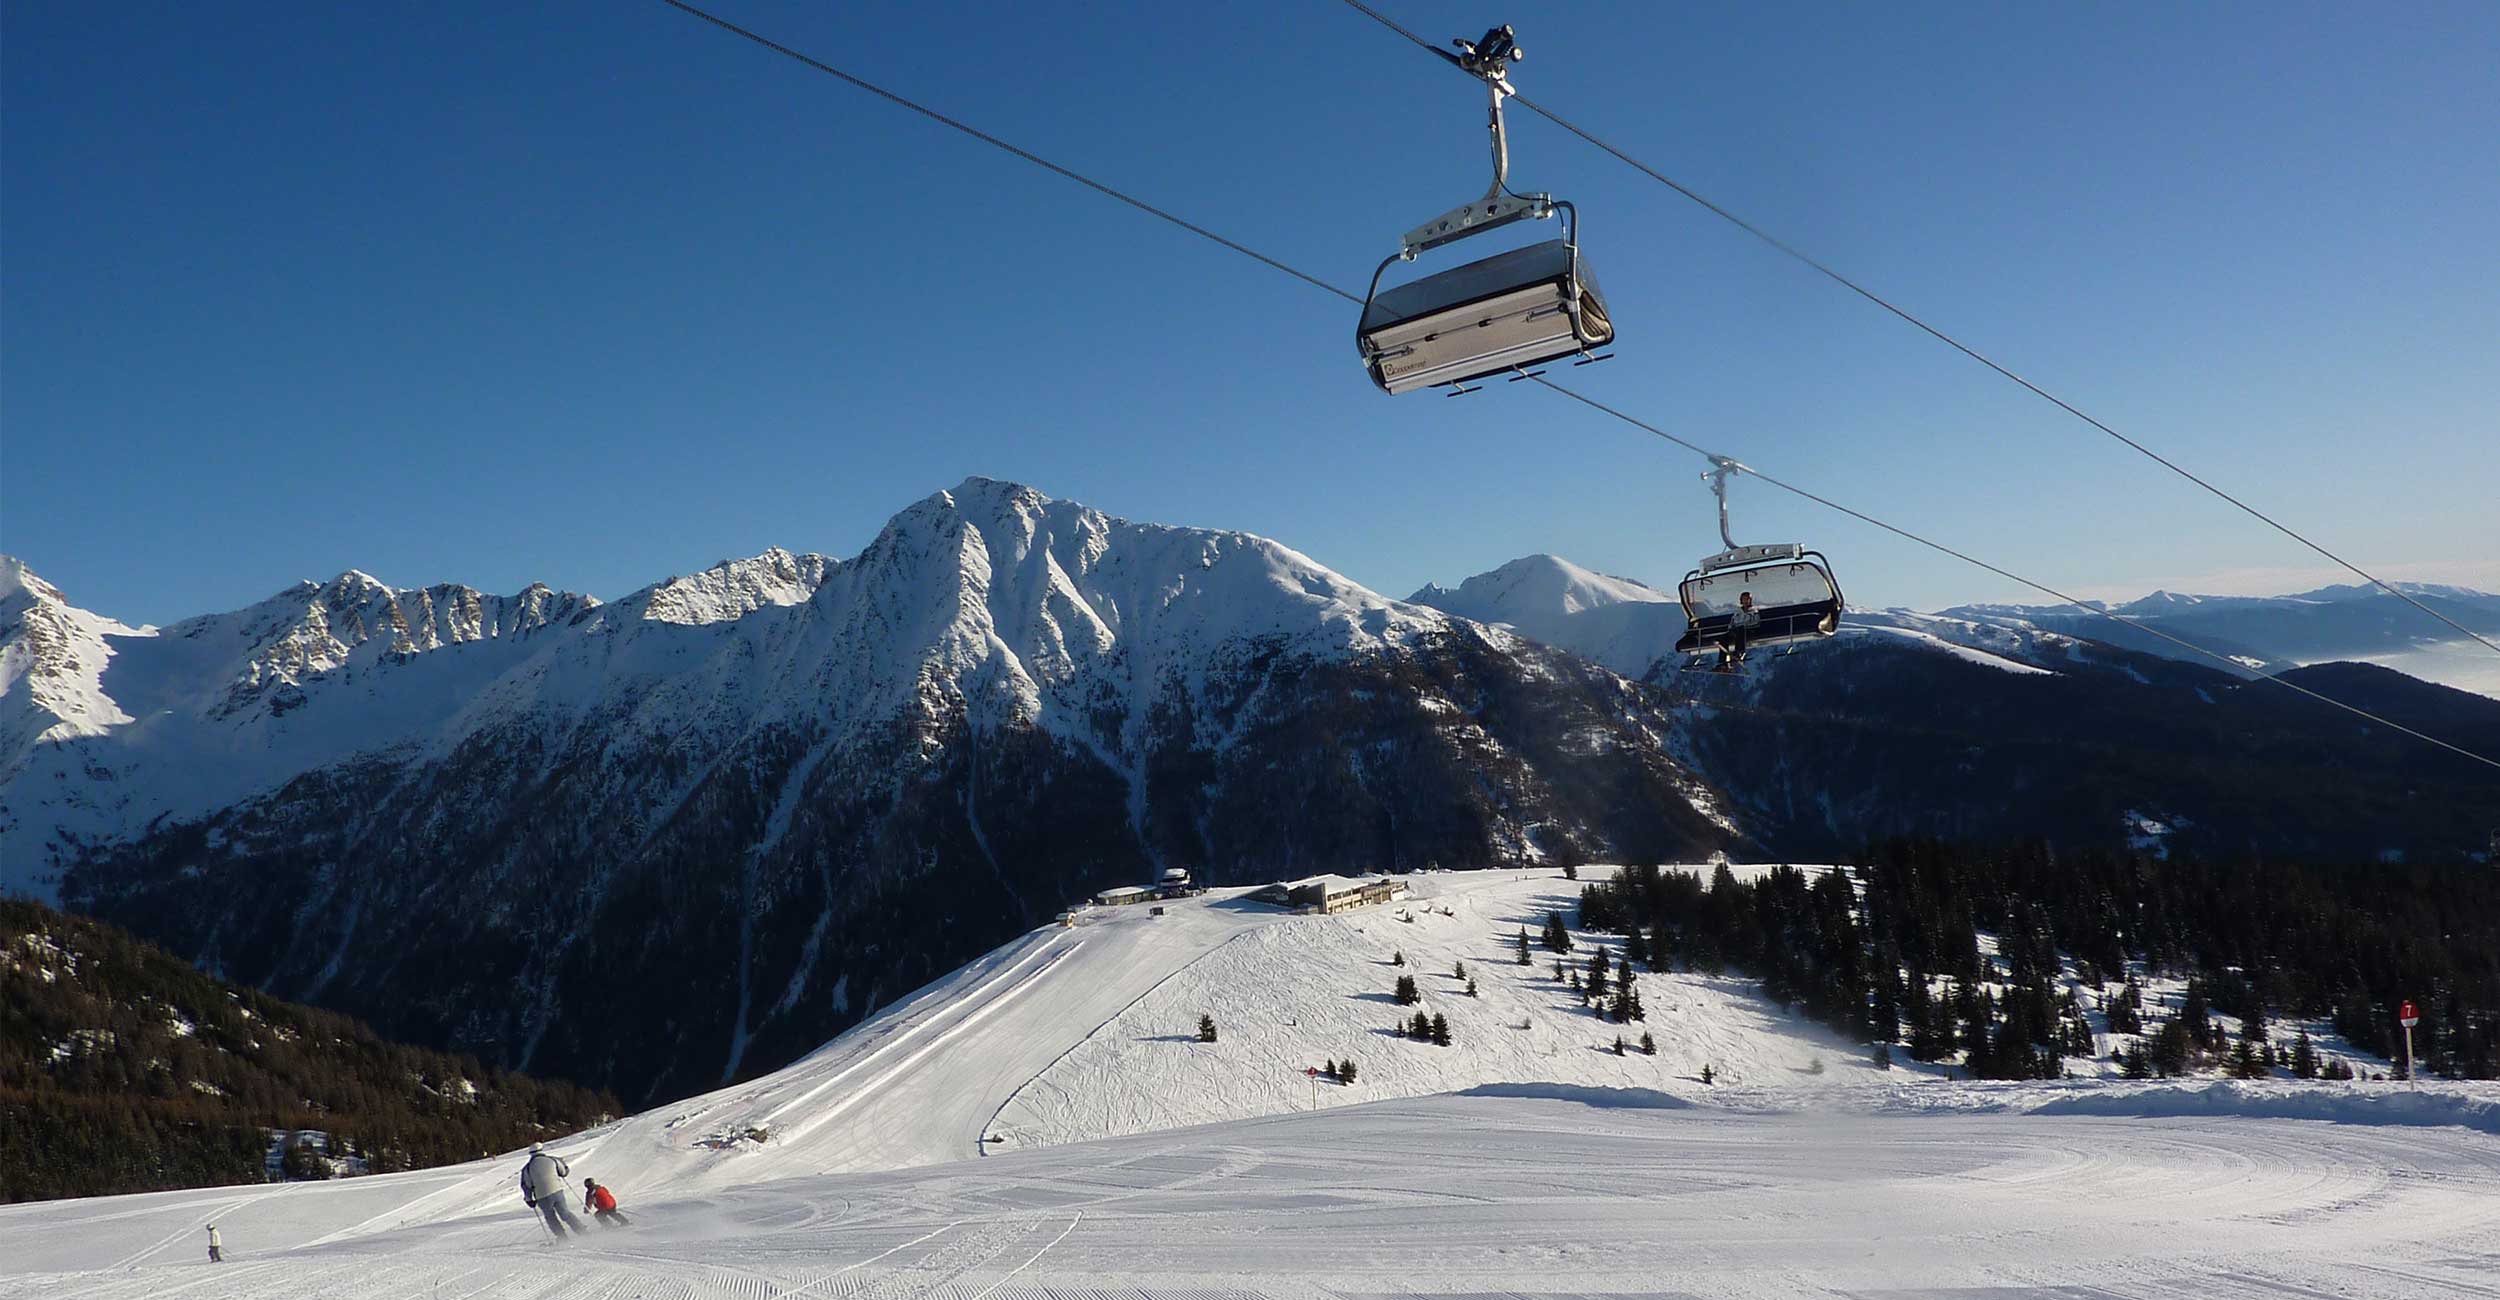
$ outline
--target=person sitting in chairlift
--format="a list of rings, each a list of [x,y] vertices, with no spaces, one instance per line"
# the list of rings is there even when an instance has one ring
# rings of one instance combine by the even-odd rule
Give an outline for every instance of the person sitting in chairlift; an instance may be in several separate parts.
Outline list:
[[[1753,595],[1749,591],[1740,593],[1738,608],[1731,614],[1715,670],[1724,672],[1733,671],[1735,666],[1746,658],[1748,642],[1762,621],[1761,614],[1755,609]]]

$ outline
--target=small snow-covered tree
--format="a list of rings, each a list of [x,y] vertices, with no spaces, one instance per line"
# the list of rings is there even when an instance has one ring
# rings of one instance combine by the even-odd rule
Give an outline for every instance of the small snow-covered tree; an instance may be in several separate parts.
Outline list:
[[[1211,1014],[1202,1014],[1197,1029],[1197,1041],[1204,1043],[1212,1043],[1218,1041],[1218,1028]]]
[[[1714,1085],[1715,1075],[1711,1065],[1705,1064],[1701,1069],[1699,1077],[1701,1083],[1706,1086]]]
[[[1406,960],[1401,949],[1393,952],[1393,956],[1391,964],[1396,967],[1402,967],[1406,965]]]

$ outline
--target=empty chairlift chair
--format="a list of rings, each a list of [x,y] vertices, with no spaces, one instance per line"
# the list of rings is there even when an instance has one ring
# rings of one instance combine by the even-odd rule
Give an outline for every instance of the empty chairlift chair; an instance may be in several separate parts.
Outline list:
[[[1530,366],[1576,354],[1580,365],[1606,358],[1593,351],[1612,342],[1616,333],[1606,306],[1579,248],[1576,209],[1546,194],[1518,195],[1507,189],[1507,149],[1502,102],[1512,92],[1507,80],[1509,64],[1521,56],[1506,26],[1446,57],[1488,84],[1494,173],[1485,197],[1444,214],[1404,235],[1399,252],[1384,260],[1375,272],[1357,328],[1358,348],[1375,383],[1390,395],[1446,385],[1453,395],[1471,391],[1469,381],[1501,374],[1524,378]],[[1561,215],[1564,237],[1510,250],[1383,290],[1379,281],[1392,263],[1520,221],[1544,219]]]

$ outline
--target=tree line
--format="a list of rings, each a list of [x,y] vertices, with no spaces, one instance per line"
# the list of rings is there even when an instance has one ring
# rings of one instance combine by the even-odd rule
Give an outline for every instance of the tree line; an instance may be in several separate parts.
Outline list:
[[[304,1129],[327,1133],[329,1154],[372,1173],[467,1160],[588,1126],[622,1112],[613,1095],[483,1065],[478,1060],[386,1042],[359,1021],[226,984],[116,927],[21,900],[0,900],[0,1202],[260,1181],[274,1145],[292,1176],[325,1176],[332,1165],[288,1136]]]
[[[1813,875],[1784,865],[1748,883],[1722,864],[1707,883],[1690,873],[1637,865],[1581,890],[1582,925],[1624,935],[1627,956],[1658,968],[1745,972],[1761,979],[1768,995],[1868,1044],[1903,1044],[1919,1060],[1955,1059],[1982,1078],[2056,1077],[2066,1056],[2093,1053],[2087,1009],[2062,977],[2070,961],[2118,1032],[2144,1032],[2153,1074],[2224,1063],[2241,1072],[2298,1068],[2262,1029],[2245,1054],[2222,1040],[2216,1011],[2262,1028],[2272,1016],[2326,1019],[2356,1049],[2389,1058],[2399,1052],[2398,1004],[2411,998],[2423,1013],[2413,1041],[2423,1073],[2474,1079],[2500,1078],[2500,872],[2489,867],[2227,861],[2055,848],[2044,843],[1980,845],[1910,837],[1874,844],[1851,866]],[[2182,1005],[2158,1023],[2130,978],[2135,970],[2187,979]]]

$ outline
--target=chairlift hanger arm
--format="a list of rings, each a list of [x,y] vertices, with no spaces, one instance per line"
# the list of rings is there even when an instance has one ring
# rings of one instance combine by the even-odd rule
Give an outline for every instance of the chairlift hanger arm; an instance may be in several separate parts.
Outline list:
[[[1551,215],[1556,206],[1548,194],[1522,195],[1511,192],[1506,184],[1509,163],[1504,100],[1516,93],[1508,81],[1509,65],[1525,56],[1515,43],[1515,32],[1507,25],[1491,29],[1477,41],[1454,40],[1458,53],[1435,50],[1454,65],[1485,82],[1488,96],[1488,125],[1493,175],[1483,198],[1450,211],[1408,232],[1402,237],[1400,258],[1411,260],[1418,253],[1464,237],[1524,219],[1542,219]]]

